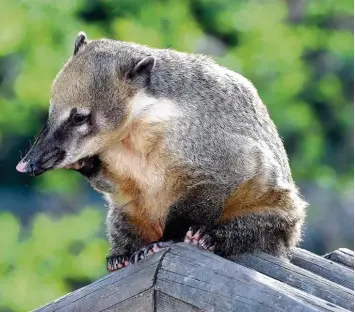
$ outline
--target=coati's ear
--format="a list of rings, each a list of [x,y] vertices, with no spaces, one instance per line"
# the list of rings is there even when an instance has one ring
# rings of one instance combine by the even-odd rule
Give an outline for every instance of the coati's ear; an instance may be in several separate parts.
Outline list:
[[[74,51],[73,55],[75,55],[82,49],[86,46],[87,42],[87,38],[86,34],[82,31],[80,31],[76,39],[75,44]]]
[[[149,56],[147,57],[146,57],[137,63],[130,71],[128,75],[129,78],[132,79],[139,76],[145,76],[149,75],[155,64],[155,59],[153,56]]]

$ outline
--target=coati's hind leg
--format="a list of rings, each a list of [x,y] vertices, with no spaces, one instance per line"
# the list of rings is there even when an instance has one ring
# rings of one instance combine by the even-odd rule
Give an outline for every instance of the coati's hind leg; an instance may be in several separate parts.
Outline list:
[[[211,235],[215,240],[215,253],[223,257],[229,258],[233,256],[237,256],[244,253],[261,251],[278,256],[287,256],[287,252],[289,248],[295,246],[298,242],[300,238],[300,229],[303,222],[303,215],[295,212],[297,211],[284,211],[279,209],[272,211],[268,210],[251,213],[243,216],[237,217],[230,221],[226,221],[216,227],[211,231]]]
[[[304,218],[302,209],[296,209],[287,211],[279,209],[267,210],[247,214],[221,223],[212,227],[199,226],[193,226],[187,231],[183,241],[207,250],[214,252],[219,255],[226,258],[233,258],[244,253],[262,251],[277,256],[282,256],[286,257],[289,249],[297,244],[300,238],[301,226]],[[158,251],[166,242],[159,241],[151,244],[134,254],[138,256],[131,258],[131,262],[134,263],[150,254],[150,250]],[[177,241],[173,239],[170,244]]]
[[[213,252],[215,249],[215,242],[213,238],[210,234],[206,232],[206,227],[204,226],[191,226],[189,230],[187,232],[184,239],[184,242],[187,243],[191,244],[206,250]]]

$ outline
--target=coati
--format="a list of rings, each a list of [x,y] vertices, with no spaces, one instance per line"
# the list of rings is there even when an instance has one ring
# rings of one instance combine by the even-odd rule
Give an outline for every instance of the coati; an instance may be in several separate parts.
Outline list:
[[[292,178],[287,156],[282,142],[265,106],[252,83],[242,76],[215,63],[211,58],[201,55],[183,53],[169,49],[157,49],[133,43],[105,39],[89,41],[82,31],[76,39],[73,55],[58,74],[52,87],[48,120],[31,149],[16,167],[18,171],[36,175],[55,168],[72,168],[82,173],[98,191],[103,192],[109,204],[107,223],[111,249],[107,260],[108,270],[113,271],[138,260],[173,242],[183,241],[190,242],[227,258],[246,252],[262,251],[281,256],[287,255],[287,249],[299,243],[307,203],[301,198]]]

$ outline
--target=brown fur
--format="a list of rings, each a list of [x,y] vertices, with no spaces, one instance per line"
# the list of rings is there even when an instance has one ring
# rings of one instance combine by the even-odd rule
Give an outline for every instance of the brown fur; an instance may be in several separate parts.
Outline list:
[[[135,181],[130,178],[119,178],[116,174],[116,176],[112,178],[119,186],[120,192],[117,194],[111,194],[110,199],[117,204],[117,203],[121,203],[122,211],[128,215],[130,221],[134,226],[144,241],[148,243],[148,242],[160,239],[162,235],[162,223],[158,221],[154,221],[154,216],[149,216],[147,209],[144,208],[144,202],[142,202],[142,191],[139,187]]]
[[[271,189],[264,193],[260,192],[260,178],[254,178],[241,184],[237,189],[232,192],[227,201],[221,220],[224,221],[231,220],[237,217],[252,213],[259,212],[264,210],[275,209],[287,210],[292,208],[292,202],[289,194],[289,190],[279,190]]]

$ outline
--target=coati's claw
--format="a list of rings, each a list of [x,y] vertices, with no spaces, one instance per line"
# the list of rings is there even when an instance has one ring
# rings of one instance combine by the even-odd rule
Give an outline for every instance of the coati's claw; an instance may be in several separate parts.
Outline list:
[[[169,246],[174,242],[170,241],[165,242],[159,241],[158,241],[149,244],[146,246],[133,253],[131,257],[130,256],[129,265],[134,264],[143,259],[160,251],[160,250]]]
[[[204,231],[206,231],[205,227],[201,226],[191,226],[187,232],[184,239],[184,242],[187,243],[194,245],[206,250],[213,252],[215,249],[215,244],[214,240],[209,234]]]
[[[123,255],[118,256],[116,255],[111,255],[106,258],[107,264],[107,271],[109,272],[113,272],[129,265],[129,258]]]

